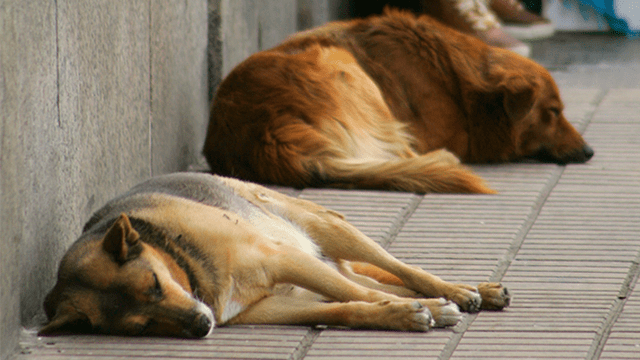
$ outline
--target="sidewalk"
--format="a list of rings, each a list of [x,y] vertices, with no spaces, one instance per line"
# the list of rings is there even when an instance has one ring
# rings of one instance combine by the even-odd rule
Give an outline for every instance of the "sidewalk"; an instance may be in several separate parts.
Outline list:
[[[534,44],[533,57],[554,72],[566,105],[565,115],[578,128],[595,151],[595,156],[587,164],[562,166],[548,164],[526,163],[474,167],[500,194],[483,196],[457,195],[434,195],[420,196],[408,193],[311,189],[300,191],[281,189],[289,194],[311,200],[341,212],[354,224],[403,261],[423,268],[453,282],[475,283],[488,280],[503,282],[513,295],[512,306],[501,312],[484,312],[467,316],[455,328],[437,329],[427,333],[411,333],[277,326],[242,326],[217,329],[210,338],[198,340],[78,336],[38,338],[33,331],[24,331],[19,359],[100,359],[119,358],[190,359],[388,359],[639,359],[640,352],[640,285],[636,285],[640,269],[640,70],[640,41],[600,35],[574,35],[560,34],[552,39]]]

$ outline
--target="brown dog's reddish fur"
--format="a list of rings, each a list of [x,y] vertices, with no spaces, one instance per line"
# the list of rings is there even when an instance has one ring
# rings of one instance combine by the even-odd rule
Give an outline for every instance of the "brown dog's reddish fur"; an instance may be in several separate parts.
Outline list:
[[[562,114],[563,105],[554,81],[546,70],[534,62],[508,51],[488,46],[473,37],[459,33],[425,16],[418,17],[398,11],[387,11],[385,15],[336,23],[298,34],[276,48],[253,55],[232,71],[220,86],[212,106],[210,123],[203,151],[213,172],[254,181],[294,186],[323,186],[392,189],[420,192],[454,192],[491,193],[480,178],[459,164],[454,154],[464,162],[479,163],[510,161],[529,156],[560,163],[587,161],[594,153]]]

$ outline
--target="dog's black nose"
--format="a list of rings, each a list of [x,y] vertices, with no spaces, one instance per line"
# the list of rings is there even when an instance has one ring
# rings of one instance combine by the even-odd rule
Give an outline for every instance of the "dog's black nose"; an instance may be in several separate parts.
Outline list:
[[[198,338],[206,336],[209,332],[211,330],[212,324],[211,320],[204,314],[199,314],[196,318],[192,325],[191,331],[190,331],[193,336]]]
[[[585,161],[587,161],[593,157],[594,153],[594,151],[589,145],[585,144],[583,147],[583,152],[586,159]]]
[[[557,163],[562,165],[570,163],[584,163],[591,159],[594,154],[594,150],[589,146],[585,144],[581,149],[577,149],[568,155],[556,160]]]

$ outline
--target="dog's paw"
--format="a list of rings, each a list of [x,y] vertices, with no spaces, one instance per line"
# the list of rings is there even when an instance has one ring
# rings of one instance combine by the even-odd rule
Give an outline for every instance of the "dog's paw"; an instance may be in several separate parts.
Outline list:
[[[451,301],[441,298],[436,299],[427,299],[422,301],[423,305],[429,308],[435,322],[434,327],[443,327],[456,325],[462,317],[462,314],[459,309],[458,305]]]
[[[482,298],[481,309],[486,310],[500,310],[510,305],[511,296],[508,290],[499,283],[482,283],[477,286],[478,291]]]
[[[412,331],[427,331],[435,325],[435,321],[428,307],[423,306],[420,302],[416,301],[399,302],[391,301],[384,301],[377,304],[382,307],[383,311],[380,315],[385,324],[381,327],[393,330]]]
[[[437,324],[429,308],[424,306],[417,301],[414,301],[411,305],[416,311],[414,315],[414,322],[417,323],[420,331],[427,331],[431,328]]]
[[[481,307],[482,299],[476,288],[472,286],[463,284],[456,284],[453,291],[449,293],[446,297],[450,300],[454,302],[459,306],[462,311],[470,313],[475,313],[479,311]]]

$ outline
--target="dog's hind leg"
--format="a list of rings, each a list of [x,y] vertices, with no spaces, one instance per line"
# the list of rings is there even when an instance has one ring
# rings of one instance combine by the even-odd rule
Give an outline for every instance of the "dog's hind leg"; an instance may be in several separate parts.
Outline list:
[[[261,300],[230,320],[227,324],[270,324],[293,325],[317,325],[346,326],[352,328],[361,328],[412,331],[428,331],[435,323],[429,310],[417,301],[380,301],[372,303],[359,301],[327,303],[293,296],[278,295],[265,298]]]
[[[349,279],[362,285],[400,296],[405,297],[418,297],[422,295],[405,287],[402,281],[396,276],[373,265],[359,262],[354,262],[342,261],[339,267],[340,272]],[[455,285],[474,292],[478,292],[483,300],[481,304],[481,309],[490,310],[498,310],[506,306],[509,296],[507,289],[496,283],[482,283],[475,287],[463,284]]]
[[[339,214],[312,202],[287,196],[255,184],[245,183],[225,177],[224,181],[240,195],[258,206],[295,224],[311,237],[325,255],[331,258],[337,263],[344,260],[371,264],[399,278],[405,287],[418,292],[426,297],[435,298],[443,297],[456,303],[465,311],[474,312],[480,310],[481,298],[485,303],[483,307],[499,309],[509,305],[509,296],[505,289],[498,284],[483,285],[480,294],[476,288],[468,285],[458,285],[447,282],[417,267],[408,266],[394,257],[348,222]],[[358,300],[353,297],[347,300]]]
[[[314,216],[306,215],[300,210],[290,216],[296,217],[325,254],[337,261],[344,260],[368,263],[377,267],[399,278],[406,287],[422,294],[427,297],[443,297],[453,301],[466,311],[473,312],[480,310],[482,301],[486,302],[482,308],[500,309],[509,305],[510,297],[507,291],[499,284],[481,284],[482,292],[478,292],[477,288],[467,285],[449,283],[417,267],[408,266],[391,255],[380,246],[332,211],[317,211]]]
[[[416,298],[423,297],[423,295],[404,286],[400,280],[391,274],[369,264],[353,263],[346,261],[341,261],[338,265],[338,271],[350,280],[367,287],[406,298]],[[365,266],[368,268],[368,271],[362,271]],[[387,279],[382,277],[392,277],[392,279]],[[358,266],[354,269],[353,265]]]
[[[381,288],[371,287],[351,280],[323,261],[295,247],[287,245],[278,245],[274,247],[262,248],[262,253],[267,256],[261,259],[262,266],[271,283],[286,283],[296,285],[319,295],[331,301],[348,302],[385,303],[418,303],[428,309],[434,320],[435,326],[445,326],[454,325],[460,318],[458,306],[444,299],[412,299],[399,296],[400,295],[415,295],[414,291],[404,288],[404,291],[392,291],[386,292]],[[397,305],[388,305],[393,309]],[[383,285],[388,287],[392,285]]]
[[[358,301],[373,302],[389,300],[394,301],[401,301],[400,297],[361,285],[348,279],[327,263],[294,247],[286,245],[281,245],[276,247],[262,250],[266,257],[261,260],[265,272],[273,283],[290,283],[319,294],[333,301]]]

